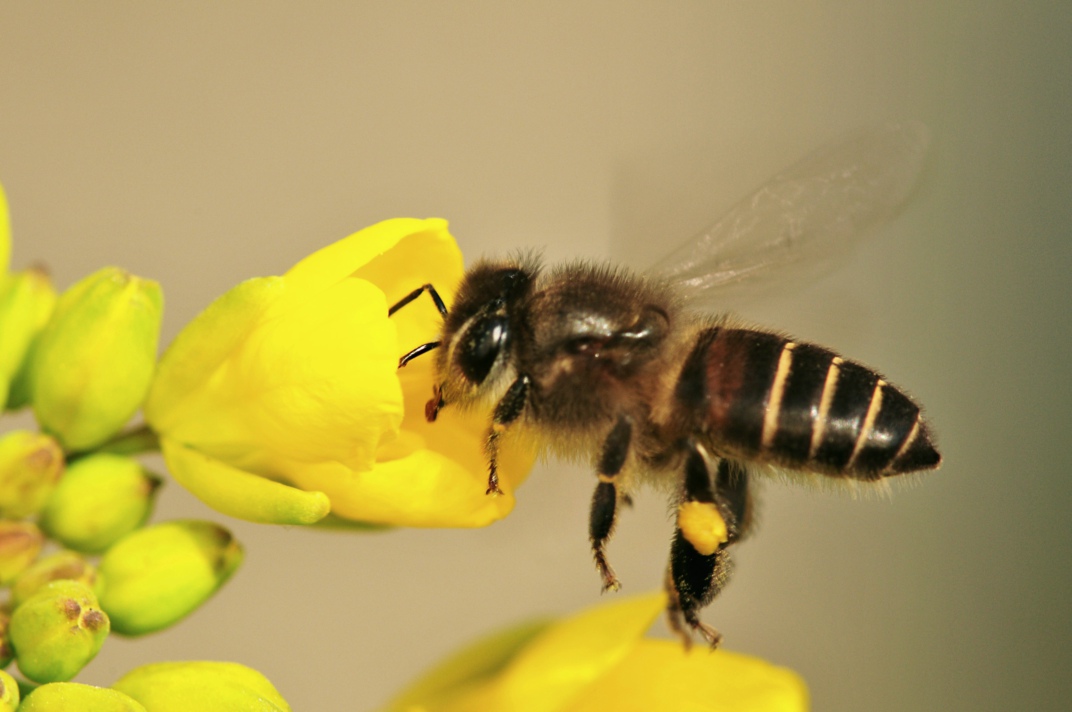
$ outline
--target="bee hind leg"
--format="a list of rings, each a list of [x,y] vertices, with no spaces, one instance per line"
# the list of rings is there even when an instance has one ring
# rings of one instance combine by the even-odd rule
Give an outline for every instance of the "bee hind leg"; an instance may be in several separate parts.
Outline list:
[[[670,627],[688,646],[691,642],[691,633],[698,633],[713,648],[718,646],[721,637],[718,631],[699,620],[699,611],[713,600],[726,584],[733,567],[728,549],[743,533],[748,514],[747,471],[737,462],[724,459],[719,461],[713,487],[709,472],[707,455],[699,444],[690,443],[686,463],[684,500],[678,510],[678,521],[672,545],[666,583],[669,600],[667,613]]]
[[[616,482],[617,477],[623,468],[629,452],[632,435],[632,420],[625,416],[621,416],[605,440],[598,467],[598,482],[592,501],[590,514],[589,531],[595,563],[603,581],[602,590],[619,590],[620,583],[607,560],[605,547],[613,531],[616,519],[618,502],[620,496]]]

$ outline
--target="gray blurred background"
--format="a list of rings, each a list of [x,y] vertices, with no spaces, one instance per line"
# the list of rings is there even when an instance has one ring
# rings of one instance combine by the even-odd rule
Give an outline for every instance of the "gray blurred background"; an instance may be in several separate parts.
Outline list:
[[[0,6],[0,172],[13,212],[15,267],[43,259],[62,287],[102,265],[117,264],[163,283],[166,296],[165,342],[216,296],[246,277],[282,272],[301,256],[375,221],[392,216],[446,216],[468,257],[537,246],[551,259],[612,256],[642,261],[692,234],[774,172],[852,127],[898,118],[920,118],[934,131],[927,171],[912,206],[830,279],[738,311],[747,318],[835,348],[880,370],[926,403],[947,463],[886,499],[859,500],[771,484],[764,490],[761,531],[740,548],[735,581],[705,616],[725,634],[726,646],[797,669],[809,681],[816,710],[1064,710],[1072,693],[1072,623],[1069,318],[1072,209],[1072,10],[1067,3],[963,2],[719,2],[424,2],[280,3],[6,3]],[[470,638],[531,615],[572,612],[601,599],[585,535],[593,478],[585,470],[550,462],[533,474],[508,520],[479,531],[405,531],[357,536],[233,523],[249,550],[246,565],[213,601],[173,630],[135,641],[111,640],[81,679],[107,685],[139,662],[176,658],[242,661],[266,674],[298,710],[373,709],[428,665]],[[622,517],[610,554],[628,593],[659,586],[671,531],[664,501],[650,492]],[[218,517],[172,483],[162,495],[158,517]]]

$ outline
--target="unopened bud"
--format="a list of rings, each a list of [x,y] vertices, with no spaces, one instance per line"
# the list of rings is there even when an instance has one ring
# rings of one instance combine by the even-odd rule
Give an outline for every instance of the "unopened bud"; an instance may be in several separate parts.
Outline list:
[[[62,451],[58,443],[51,436],[29,431],[14,431],[0,437],[0,516],[16,519],[35,514],[41,509],[63,472],[64,460]]]
[[[69,465],[65,474],[53,492],[41,513],[41,527],[52,537],[71,549],[88,553],[99,553],[144,523],[151,512],[154,495],[161,481],[145,471],[137,461],[125,456],[102,453],[78,459]]]
[[[7,672],[0,670],[0,712],[14,712],[18,709],[20,700],[20,691],[16,680]]]
[[[146,712],[145,707],[127,695],[114,689],[97,687],[80,683],[66,682],[55,682],[40,686],[27,696],[22,705],[18,708],[19,712]]]
[[[236,663],[222,662],[171,662],[148,664],[132,670],[115,683],[114,688],[124,692],[153,712],[187,712],[192,709],[201,712],[289,712],[291,708],[267,678],[255,670]]]
[[[76,283],[60,296],[52,316],[39,336],[31,358],[29,377],[33,409],[43,428],[58,437],[68,451],[84,451],[101,444],[117,432],[130,418],[144,399],[154,370],[162,310],[162,294],[158,283],[136,277],[113,267],[103,269]]]
[[[9,583],[35,560],[44,543],[44,536],[40,529],[33,522],[23,521],[2,520],[0,524],[0,585],[5,585]]]
[[[100,603],[110,616],[114,630],[125,635],[141,635],[168,627],[194,610],[210,597],[234,572],[243,558],[242,548],[227,529],[209,522],[187,520],[164,523],[134,531],[112,546],[101,559],[99,569],[105,583]]]
[[[0,275],[0,366],[0,411],[11,400],[8,388],[22,367],[32,343],[47,321],[53,309],[56,299],[56,293],[46,272],[40,268],[31,268],[24,271],[6,276]]]
[[[39,560],[24,570],[15,580],[11,588],[11,603],[17,607],[45,586],[54,581],[69,580],[78,582],[99,593],[101,586],[100,578],[96,569],[83,556],[71,551],[60,551]]]
[[[44,587],[16,608],[11,618],[10,635],[19,669],[29,679],[42,683],[70,680],[95,657],[109,631],[109,621],[91,590],[81,583],[74,581],[54,581]]]

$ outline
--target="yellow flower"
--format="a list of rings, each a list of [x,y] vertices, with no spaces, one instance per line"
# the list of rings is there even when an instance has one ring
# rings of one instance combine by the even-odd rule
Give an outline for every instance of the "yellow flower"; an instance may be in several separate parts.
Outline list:
[[[303,259],[282,276],[248,280],[221,297],[185,328],[162,358],[144,410],[148,421],[161,437],[162,449],[173,476],[202,500],[225,514],[253,521],[280,523],[313,523],[330,512],[346,520],[413,526],[481,526],[507,515],[514,503],[512,492],[530,468],[532,456],[519,442],[504,458],[505,497],[487,497],[483,443],[487,414],[446,412],[434,425],[423,421],[424,404],[431,395],[431,358],[418,359],[399,374],[398,358],[409,349],[436,338],[441,318],[430,299],[419,299],[388,318],[388,307],[422,284],[433,283],[448,302],[462,274],[462,257],[443,220],[394,219],[366,228]]]
[[[744,655],[694,646],[687,652],[679,642],[640,637],[666,606],[664,594],[628,598],[593,608],[554,624],[529,624],[494,636],[467,648],[432,671],[390,704],[390,712],[595,712],[603,710],[650,712],[689,710],[695,712],[801,712],[808,709],[807,689],[796,673]]]
[[[10,260],[11,242],[8,206],[5,192],[1,183],[0,186],[0,276],[4,275],[9,268]]]

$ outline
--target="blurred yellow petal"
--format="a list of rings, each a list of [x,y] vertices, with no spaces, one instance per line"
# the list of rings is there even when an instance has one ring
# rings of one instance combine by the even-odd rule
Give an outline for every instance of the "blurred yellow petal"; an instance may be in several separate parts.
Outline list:
[[[621,599],[611,604],[591,608],[554,626],[540,636],[515,659],[501,681],[498,692],[502,709],[523,709],[527,712],[553,712],[560,709],[625,657],[656,618],[665,610],[666,598],[662,593]]]
[[[595,712],[603,710],[649,712],[688,710],[698,712],[807,712],[809,698],[803,681],[793,672],[752,657],[694,646],[687,652],[680,642],[642,638],[644,632],[666,607],[664,594],[631,597],[598,606],[546,627],[521,627],[492,636],[455,654],[394,700],[388,709],[392,712]]]
[[[598,712],[609,709],[619,712],[676,712],[681,709],[698,712],[802,712],[808,709],[808,693],[803,681],[796,673],[752,657],[720,650],[714,652],[697,645],[686,652],[678,641],[645,640],[595,684],[587,688],[570,704],[563,708],[561,712]]]
[[[430,703],[436,709],[453,698],[464,697],[466,706],[474,703],[471,693],[477,692],[477,686],[492,680],[521,649],[550,625],[550,621],[540,620],[523,623],[493,634],[470,645],[453,654],[425,674],[390,704],[389,710],[407,710],[420,709]]]
[[[326,494],[316,491],[308,492],[260,477],[227,465],[177,443],[164,439],[161,446],[171,472],[177,481],[206,504],[226,515],[253,522],[280,524],[312,524],[328,514],[331,504]]]
[[[10,263],[11,243],[11,236],[8,205],[6,195],[1,183],[0,186],[0,278],[8,271]]]

